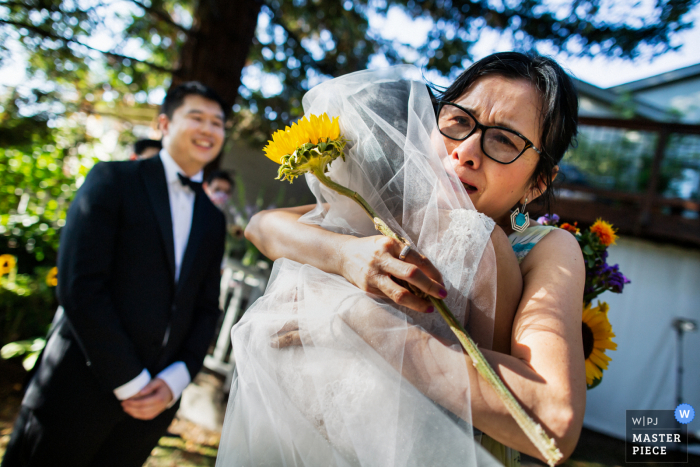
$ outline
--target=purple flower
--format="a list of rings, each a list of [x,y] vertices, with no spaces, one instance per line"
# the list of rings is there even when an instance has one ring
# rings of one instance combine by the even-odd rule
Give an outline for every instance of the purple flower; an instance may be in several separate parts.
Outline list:
[[[619,270],[619,266],[617,264],[609,268],[610,270],[608,277],[606,279],[606,283],[610,290],[615,293],[622,293],[625,284],[630,283],[630,280],[623,275]]]
[[[545,214],[545,215],[538,218],[537,222],[544,225],[549,225],[558,224],[560,218],[559,216],[555,214],[549,215],[550,214]]]

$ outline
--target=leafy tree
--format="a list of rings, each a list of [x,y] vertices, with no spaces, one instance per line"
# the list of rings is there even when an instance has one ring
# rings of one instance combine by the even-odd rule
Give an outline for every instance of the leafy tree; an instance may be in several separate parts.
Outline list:
[[[72,121],[52,122],[44,111],[28,116],[21,116],[17,104],[21,102],[27,105],[27,99],[11,93],[0,108],[0,213],[0,254],[8,253],[18,257],[19,272],[30,273],[37,266],[53,266],[55,262],[60,229],[64,224],[68,205],[78,185],[94,162],[89,149],[89,138],[84,129],[84,122],[75,120],[75,113]],[[35,95],[33,105],[41,105],[41,98]]]
[[[2,104],[0,140],[2,249],[15,240],[38,261],[55,254],[58,230],[73,191],[91,163],[79,159],[89,154],[91,141],[83,125],[89,115],[126,115],[159,103],[165,87],[195,78],[214,87],[234,110],[233,135],[260,145],[274,129],[288,124],[300,115],[302,93],[323,79],[366,68],[373,58],[382,57],[389,63],[414,62],[445,75],[453,75],[470,61],[474,43],[486,31],[497,31],[511,38],[515,48],[526,51],[541,47],[574,55],[600,54],[631,58],[643,54],[659,54],[680,46],[674,41],[677,33],[692,26],[686,15],[699,0],[658,0],[645,6],[630,1],[570,0],[562,3],[531,0],[500,2],[481,0],[357,0],[0,0],[0,59],[8,55],[8,43],[19,42],[26,54],[29,92],[7,91]],[[370,25],[373,18],[386,16],[395,7],[411,18],[429,18],[434,26],[423,44],[415,47],[386,37]],[[28,203],[18,212],[23,196]]]
[[[473,45],[485,31],[496,31],[510,37],[516,49],[527,51],[539,47],[575,55],[605,55],[633,58],[641,54],[658,54],[681,46],[674,41],[677,33],[692,26],[687,14],[699,0],[658,0],[644,4],[634,1],[571,0],[563,2],[528,0],[501,2],[482,0],[354,0],[61,0],[0,0],[0,35],[17,37],[29,53],[30,73],[77,92],[75,103],[90,111],[107,91],[111,103],[145,103],[148,90],[197,78],[215,88],[236,111],[235,134],[260,143],[274,130],[301,115],[300,99],[304,92],[322,79],[365,68],[373,56],[384,56],[389,63],[418,61],[443,74],[453,74],[472,58]],[[384,15],[396,6],[412,18],[430,18],[434,25],[423,45],[415,47],[385,38],[370,26],[370,18]],[[273,90],[240,84],[243,71],[252,76],[260,75],[274,82]]]

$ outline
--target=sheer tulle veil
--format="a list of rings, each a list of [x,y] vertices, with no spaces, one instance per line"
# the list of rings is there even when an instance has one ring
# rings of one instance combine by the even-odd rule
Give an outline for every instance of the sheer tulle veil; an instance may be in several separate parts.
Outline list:
[[[471,423],[467,366],[456,340],[438,314],[419,314],[358,290],[342,277],[282,258],[275,262],[266,294],[255,302],[232,331],[237,373],[231,392],[216,466],[355,466],[498,465],[475,441]],[[495,256],[489,238],[495,223],[475,210],[456,175],[442,164],[446,151],[436,127],[435,116],[427,89],[416,67],[402,66],[382,70],[357,72],[325,82],[308,92],[303,101],[305,114],[340,116],[341,132],[347,140],[346,161],[336,160],[328,173],[333,180],[360,193],[395,231],[409,240],[440,269],[448,290],[447,304],[482,348],[491,347],[495,304]],[[359,236],[377,235],[371,221],[354,202],[323,187],[314,177],[307,175],[308,183],[319,204],[300,220],[337,232]],[[299,327],[303,345],[280,349],[272,346],[274,336],[291,327]],[[433,346],[454,342],[447,355],[437,359]]]

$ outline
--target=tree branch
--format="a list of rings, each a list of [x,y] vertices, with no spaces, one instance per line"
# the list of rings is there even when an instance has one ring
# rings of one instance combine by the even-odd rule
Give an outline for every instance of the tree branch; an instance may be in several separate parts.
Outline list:
[[[144,64],[155,70],[156,70],[166,73],[173,73],[174,70],[156,64],[146,60],[143,60],[109,51],[104,51],[81,42],[60,36],[33,25],[0,18],[0,24],[6,24],[20,28],[24,28],[49,39],[62,41],[65,44],[71,43],[100,53],[107,56],[117,59],[121,61],[128,60]]]
[[[145,11],[152,14],[172,26],[187,34],[191,33],[190,29],[187,28],[173,20],[171,16],[166,12],[158,9],[151,6],[148,6],[142,2],[137,0],[128,0],[130,1]]]
[[[297,49],[310,59],[312,63],[315,63],[319,70],[324,74],[330,76],[334,76],[334,71],[324,59],[320,60],[315,60],[311,54],[307,51],[294,31],[291,30],[282,20],[277,13],[267,2],[265,5],[271,13],[271,21],[282,27],[287,34],[289,38],[295,40],[298,45]],[[301,59],[300,62],[304,63]]]

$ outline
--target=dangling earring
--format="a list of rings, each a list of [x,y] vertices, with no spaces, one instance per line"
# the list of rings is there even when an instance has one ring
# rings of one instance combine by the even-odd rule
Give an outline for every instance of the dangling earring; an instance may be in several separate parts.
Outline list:
[[[526,230],[529,226],[529,213],[525,212],[525,209],[528,201],[527,196],[521,208],[517,208],[512,212],[511,217],[511,225],[513,230],[517,232],[522,232]]]

